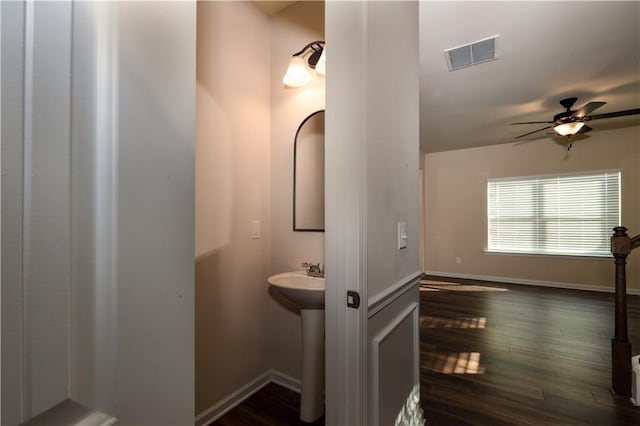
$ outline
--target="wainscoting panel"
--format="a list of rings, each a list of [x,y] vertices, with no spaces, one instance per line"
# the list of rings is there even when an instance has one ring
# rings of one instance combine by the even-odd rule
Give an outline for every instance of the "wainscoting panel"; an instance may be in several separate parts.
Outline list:
[[[418,277],[411,276],[404,285],[397,286],[398,292],[386,296],[391,302],[377,309],[368,321],[369,362],[368,408],[370,425],[393,425],[414,390],[419,388],[419,294]]]

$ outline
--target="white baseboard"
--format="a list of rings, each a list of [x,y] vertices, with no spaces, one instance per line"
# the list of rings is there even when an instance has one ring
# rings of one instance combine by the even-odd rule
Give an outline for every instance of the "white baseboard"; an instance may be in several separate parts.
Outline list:
[[[291,390],[300,393],[301,389],[301,381],[297,379],[273,369],[264,373],[243,386],[222,400],[202,412],[196,416],[195,421],[196,426],[208,425],[238,405],[265,386],[271,382],[278,384]]]
[[[116,418],[102,412],[94,411],[79,403],[70,399],[66,399],[53,407],[28,420],[25,424],[43,425],[56,424],[61,424],[73,426],[111,426],[117,422]]]
[[[616,292],[615,291],[614,287],[607,287],[570,283],[546,281],[524,279],[504,277],[488,276],[482,275],[464,274],[451,272],[429,271],[425,271],[425,274],[434,276],[489,281],[527,285],[556,288],[578,290],[612,293]],[[627,294],[636,295],[640,295],[640,289],[631,289],[627,288]]]
[[[104,413],[95,411],[75,424],[74,426],[110,426],[116,423],[117,419]]]
[[[276,370],[271,370],[271,381],[279,385],[289,389],[297,393],[301,393],[301,380],[295,378],[291,376],[285,374]]]

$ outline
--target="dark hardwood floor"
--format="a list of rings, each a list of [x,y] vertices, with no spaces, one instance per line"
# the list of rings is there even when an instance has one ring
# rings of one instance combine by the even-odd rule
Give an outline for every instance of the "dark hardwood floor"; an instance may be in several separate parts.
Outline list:
[[[617,399],[610,394],[611,369],[610,348],[613,333],[614,303],[612,294],[428,277],[421,285],[421,399],[428,425],[501,425],[505,424],[540,425],[592,424],[597,425],[640,425],[640,407],[633,406],[628,399]],[[628,296],[629,334],[636,354],[640,351],[640,297]]]
[[[270,383],[251,396],[242,403],[211,424],[217,426],[275,426],[308,425],[319,426],[324,425],[324,419],[321,419],[314,423],[305,423],[299,420],[299,412],[300,394],[273,383]]]
[[[428,277],[421,285],[421,396],[425,417],[429,426],[452,425],[640,425],[640,407],[633,406],[628,399],[613,398],[609,390],[611,377],[610,343],[613,332],[613,295],[609,294],[465,280]],[[302,425],[298,418],[299,394],[274,384],[270,384],[212,424],[220,426],[255,425]],[[640,353],[640,296],[628,296],[629,333],[635,354]],[[322,418],[316,425],[324,425]]]

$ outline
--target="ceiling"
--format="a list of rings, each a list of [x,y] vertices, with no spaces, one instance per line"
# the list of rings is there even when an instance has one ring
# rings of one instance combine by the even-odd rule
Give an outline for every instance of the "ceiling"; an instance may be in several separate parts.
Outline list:
[[[593,113],[603,113],[640,107],[640,2],[588,2],[559,1],[555,2],[420,2],[421,129],[421,149],[426,153],[513,142],[515,136],[540,128],[545,125],[527,125],[511,126],[510,122],[551,120],[554,114],[564,111],[558,101],[568,97],[578,97],[574,110],[591,101],[604,101],[608,103]],[[443,50],[492,36],[500,34],[500,57],[496,60],[450,72],[447,67]],[[589,122],[594,131],[640,124],[640,115]],[[524,140],[551,138],[542,132]]]
[[[608,102],[593,114],[636,108],[640,108],[640,1],[549,1],[541,2],[501,1],[495,2],[473,1],[420,1],[420,69],[421,76],[420,103],[421,151],[436,152],[490,145],[560,137],[547,135],[545,131],[517,140],[513,137],[541,128],[545,125],[509,125],[513,122],[551,120],[554,115],[565,110],[558,102],[566,97],[578,97],[574,110],[591,101]],[[499,34],[499,59],[450,72],[445,61],[444,50],[473,42]],[[640,126],[640,115],[589,122],[594,131],[630,126]],[[297,1],[256,1],[257,6],[271,16]]]
[[[287,7],[297,2],[298,1],[289,1],[279,0],[281,1],[276,0],[272,1],[258,0],[253,0],[256,5],[264,12],[268,15],[272,16]]]

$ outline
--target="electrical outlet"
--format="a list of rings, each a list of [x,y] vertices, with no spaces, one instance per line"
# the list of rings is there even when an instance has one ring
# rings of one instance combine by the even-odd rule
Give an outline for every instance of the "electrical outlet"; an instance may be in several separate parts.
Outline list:
[[[461,264],[462,262],[462,258],[460,257],[456,257],[455,260],[456,264]]]

